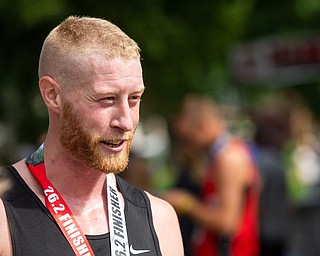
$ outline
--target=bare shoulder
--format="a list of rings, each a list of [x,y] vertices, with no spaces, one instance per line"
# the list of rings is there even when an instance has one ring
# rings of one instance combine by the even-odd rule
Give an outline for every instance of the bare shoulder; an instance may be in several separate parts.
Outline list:
[[[233,162],[251,162],[251,160],[252,160],[249,152],[248,147],[245,143],[239,140],[235,140],[235,141],[230,142],[225,149],[225,153],[227,154],[223,154],[225,157],[225,159]]]
[[[253,171],[255,167],[252,158],[248,149],[246,145],[242,142],[236,142],[231,143],[230,142],[218,159],[218,170],[221,170],[221,172],[217,172],[222,175],[229,180],[238,181],[244,185],[248,184],[252,181],[254,173]]]
[[[4,256],[8,256],[12,255],[11,250],[11,242],[10,238],[9,227],[3,202],[0,198],[0,231],[1,229],[0,236],[0,255]]]
[[[182,239],[178,220],[176,212],[170,204],[162,199],[154,196],[147,192],[147,194],[151,203],[152,212],[153,216],[153,221],[156,232],[158,236],[161,250],[162,254],[168,256],[180,256],[184,255]]]

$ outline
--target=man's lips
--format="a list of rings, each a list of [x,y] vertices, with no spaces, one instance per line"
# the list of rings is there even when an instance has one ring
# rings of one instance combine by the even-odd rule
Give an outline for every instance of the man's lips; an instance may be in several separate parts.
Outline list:
[[[125,147],[127,140],[109,140],[105,141],[101,141],[102,144],[110,150],[112,150],[114,152],[118,152],[122,151]]]
[[[114,148],[119,146],[125,142],[125,140],[114,140],[110,141],[102,141],[102,143],[110,147]]]

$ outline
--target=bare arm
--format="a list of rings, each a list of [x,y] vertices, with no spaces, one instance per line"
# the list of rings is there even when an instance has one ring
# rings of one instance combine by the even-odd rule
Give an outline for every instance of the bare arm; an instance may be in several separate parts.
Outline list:
[[[153,221],[154,225],[159,241],[162,255],[171,256],[182,256],[184,255],[182,239],[178,220],[177,216],[173,207],[163,200],[153,196],[147,193],[151,203],[152,212],[153,216]]]
[[[9,228],[6,215],[5,209],[3,203],[3,202],[0,198],[0,255],[3,256],[10,256],[12,255],[11,242]]]
[[[216,233],[230,235],[235,231],[240,220],[243,207],[244,196],[244,192],[250,178],[250,169],[253,168],[246,151],[230,148],[227,152],[219,157],[217,169],[215,171],[215,180],[218,199],[215,205],[208,205],[197,199],[184,190],[176,190],[170,191],[164,195],[165,199],[174,206],[178,213],[183,213],[187,214],[195,221],[206,228],[211,230]]]

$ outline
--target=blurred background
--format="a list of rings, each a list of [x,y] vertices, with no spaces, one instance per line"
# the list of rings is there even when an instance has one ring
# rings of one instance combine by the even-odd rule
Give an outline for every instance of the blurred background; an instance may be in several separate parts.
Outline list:
[[[19,144],[38,143],[39,136],[44,132],[47,126],[47,115],[37,87],[37,64],[42,42],[51,29],[69,15],[88,15],[106,18],[118,25],[139,43],[142,49],[142,54],[146,92],[143,100],[142,121],[154,115],[167,119],[171,117],[183,96],[189,92],[197,92],[212,95],[217,101],[239,110],[238,117],[245,117],[248,110],[254,106],[261,105],[280,92],[285,96],[297,93],[318,119],[318,99],[320,95],[320,73],[318,69],[320,62],[320,2],[313,0],[285,0],[281,1],[237,0],[228,1],[216,0],[187,1],[175,0],[132,0],[128,1],[74,0],[0,0],[0,117],[0,135],[1,163],[6,164],[14,158]]]
[[[174,0],[132,0],[128,1],[76,0],[0,0],[0,165],[6,165],[26,156],[43,141],[48,123],[46,110],[38,90],[37,73],[38,59],[42,44],[49,31],[69,15],[85,15],[105,18],[119,26],[140,45],[146,90],[142,104],[141,121],[133,147],[133,153],[129,168],[136,169],[139,174],[126,177],[145,189],[156,192],[174,186],[179,173],[179,154],[174,151],[174,139],[171,135],[170,126],[178,107],[185,95],[192,92],[211,96],[222,108],[232,130],[251,144],[256,150],[265,187],[262,194],[262,218],[267,220],[261,223],[264,238],[285,241],[285,248],[282,255],[297,255],[309,245],[304,240],[312,240],[315,244],[317,240],[317,222],[319,211],[318,185],[320,178],[318,152],[320,89],[320,2],[316,0],[228,0],[192,0],[188,1]],[[293,216],[300,219],[299,230],[288,230],[286,221]],[[278,156],[257,154],[271,148]],[[288,217],[285,211],[289,209],[301,209]],[[310,232],[308,239],[303,239],[303,231]],[[281,221],[277,224],[266,222],[276,219]],[[275,206],[275,197],[282,200]],[[265,192],[274,191],[274,197]],[[275,231],[271,227],[281,227]],[[273,256],[281,254],[268,254]]]

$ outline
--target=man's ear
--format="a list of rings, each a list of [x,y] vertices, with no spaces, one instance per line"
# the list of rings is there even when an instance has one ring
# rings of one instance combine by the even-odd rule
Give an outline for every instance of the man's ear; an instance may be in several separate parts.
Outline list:
[[[42,97],[48,109],[58,113],[60,112],[61,104],[61,91],[60,87],[54,79],[48,76],[44,76],[40,78],[39,82],[39,86]]]

